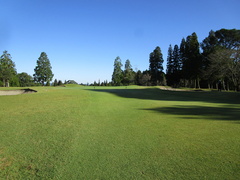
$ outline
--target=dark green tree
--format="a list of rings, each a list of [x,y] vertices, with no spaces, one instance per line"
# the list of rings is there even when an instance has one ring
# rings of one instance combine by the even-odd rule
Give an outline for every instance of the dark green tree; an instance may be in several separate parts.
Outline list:
[[[151,79],[152,86],[153,85],[161,85],[163,81],[163,61],[164,63],[162,52],[161,54],[161,50],[159,46],[158,45],[152,53],[150,53],[149,64],[150,62],[149,68]]]
[[[175,45],[173,51],[173,61],[172,82],[173,82],[172,86],[177,87],[181,86],[180,85],[180,82],[182,75],[181,71],[182,67],[182,63],[181,61],[180,54],[179,50],[178,45]]]
[[[0,78],[2,81],[4,87],[9,87],[9,83],[11,79],[15,76],[16,76],[17,72],[16,74],[15,64],[12,60],[11,55],[6,51],[4,51],[2,56],[0,58]]]
[[[63,84],[61,80],[59,80],[57,84],[58,86],[62,86]]]
[[[240,45],[240,30],[232,29],[221,29],[217,31],[216,30],[215,34],[218,40],[218,45],[227,49],[239,49]]]
[[[197,87],[200,88],[200,80],[202,68],[202,61],[200,51],[200,46],[198,40],[197,34],[196,33],[192,33],[192,35],[188,36],[186,40],[184,53],[183,66],[183,74],[185,79],[189,80],[190,84],[190,86],[197,88]]]
[[[171,44],[168,49],[167,63],[166,76],[167,80],[167,84],[171,86],[172,85],[174,84],[174,78],[173,80],[174,73],[173,54],[173,50]]]
[[[9,82],[11,87],[19,87],[20,86],[19,79],[16,73],[11,79]]]
[[[132,84],[134,81],[134,73],[131,65],[130,60],[126,60],[125,65],[125,69],[123,73],[124,77],[123,78],[123,84],[126,85]]]
[[[34,78],[35,81],[41,83],[44,87],[44,84],[45,82],[50,83],[50,82],[52,79],[54,75],[53,74],[51,69],[52,69],[51,65],[46,53],[44,52],[43,51],[37,61],[37,65],[34,70],[35,71]]]
[[[117,57],[116,58],[114,62],[114,70],[112,76],[112,81],[113,85],[118,86],[122,85],[123,76],[123,72],[121,68],[122,66],[121,60],[119,56]]]
[[[214,31],[212,29],[209,33],[208,37],[205,38],[200,45],[201,45],[202,53],[202,77],[205,82],[207,82],[204,84],[207,84],[209,89],[211,88],[211,85],[215,80],[214,74],[211,72],[209,72],[210,61],[210,57],[209,56],[215,52],[219,47],[218,44],[218,40],[216,36]]]
[[[215,32],[210,30],[209,36],[205,38],[201,44],[203,60],[203,71],[202,73],[205,80],[208,84],[209,89],[220,80],[223,82],[223,87],[227,86],[230,87],[232,86],[232,89],[238,89],[238,75],[239,63],[238,58],[240,43],[240,30],[232,29],[221,29]]]
[[[24,72],[18,74],[19,82],[21,87],[26,87],[33,86],[34,85],[33,78],[32,76]]]
[[[57,86],[58,84],[57,78],[56,80],[55,78],[53,85],[53,86]]]
[[[143,73],[139,70],[138,70],[135,75],[135,84],[137,85],[141,85],[140,81],[142,74]]]
[[[167,74],[172,74],[174,69],[173,60],[173,50],[171,44],[168,49],[167,64],[167,71],[166,69]]]

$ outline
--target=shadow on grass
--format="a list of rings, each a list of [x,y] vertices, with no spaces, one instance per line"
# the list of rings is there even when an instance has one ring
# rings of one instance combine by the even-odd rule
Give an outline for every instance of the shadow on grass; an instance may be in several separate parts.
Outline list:
[[[176,106],[172,107],[155,108],[151,109],[139,109],[142,110],[149,110],[161,113],[177,115],[184,119],[208,119],[215,120],[234,121],[240,121],[240,109],[236,108],[224,107],[214,107],[196,106]]]
[[[157,88],[136,89],[109,89],[105,88],[107,89],[87,89],[89,90],[99,92],[105,92],[117,95],[117,96],[127,98],[133,98],[140,99],[153,100],[174,101],[194,101],[205,102],[215,103],[236,104],[240,104],[240,93],[228,92],[197,92],[185,91],[187,92],[181,91],[171,91],[161,90]]]

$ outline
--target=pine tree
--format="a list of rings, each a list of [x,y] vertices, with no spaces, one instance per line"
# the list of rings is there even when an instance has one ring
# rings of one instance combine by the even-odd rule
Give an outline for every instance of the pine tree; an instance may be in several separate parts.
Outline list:
[[[50,82],[52,79],[54,75],[53,74],[51,69],[52,69],[51,65],[46,53],[44,52],[43,51],[37,61],[37,65],[34,70],[35,71],[34,78],[35,81],[41,83],[43,86],[45,82],[50,83]]]
[[[63,84],[61,80],[59,80],[57,84],[58,86],[62,86]]]
[[[192,35],[188,36],[186,40],[184,53],[183,60],[183,72],[184,78],[190,81],[191,86],[200,88],[200,82],[199,84],[202,67],[202,64],[200,52],[200,47],[196,33],[192,33]]]
[[[163,64],[162,66],[164,59],[163,61],[163,56],[161,52],[161,50],[159,46],[158,45],[152,53],[150,53],[149,64],[150,62],[149,69],[151,77],[151,81],[152,85],[158,85],[162,83],[163,79]]]
[[[179,50],[178,45],[176,45],[174,46],[173,55],[173,72],[172,76],[173,80],[173,85],[174,87],[178,87],[180,85],[181,75],[181,70],[182,62],[181,64],[180,54]]]
[[[125,85],[129,85],[129,84],[133,83],[134,79],[134,76],[132,68],[130,61],[131,60],[126,60],[125,65],[125,69],[123,74],[124,74],[123,80],[123,84]]]
[[[122,84],[123,76],[123,72],[121,68],[122,66],[121,60],[119,56],[117,57],[116,58],[114,62],[114,70],[112,76],[112,81],[113,85],[118,86],[120,86]]]
[[[170,45],[168,50],[167,63],[166,78],[167,76],[167,84],[171,86],[172,84],[173,86],[173,73],[174,69],[173,60],[173,50],[171,45]]]
[[[11,55],[6,51],[4,51],[2,56],[0,58],[0,79],[2,80],[4,88],[5,87],[9,87],[9,81],[15,76],[16,76],[17,72],[16,74],[15,64],[12,60]]]
[[[55,78],[53,85],[53,86],[57,86],[58,84],[57,78],[56,80]]]

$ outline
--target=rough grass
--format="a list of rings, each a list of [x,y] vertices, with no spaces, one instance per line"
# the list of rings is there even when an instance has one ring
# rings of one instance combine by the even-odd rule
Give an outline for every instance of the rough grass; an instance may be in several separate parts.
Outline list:
[[[238,179],[240,175],[240,93],[196,92],[182,92],[162,91],[157,88],[129,87],[106,88],[80,87],[62,87],[50,88],[40,87],[34,88],[38,93],[13,96],[0,96],[0,179]]]

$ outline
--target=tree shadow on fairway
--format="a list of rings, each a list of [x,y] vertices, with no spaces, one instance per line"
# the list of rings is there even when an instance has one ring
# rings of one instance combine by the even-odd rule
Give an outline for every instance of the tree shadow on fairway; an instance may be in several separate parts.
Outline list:
[[[127,98],[143,99],[150,100],[172,101],[188,101],[205,102],[215,103],[236,104],[240,104],[240,93],[228,92],[203,92],[181,91],[173,91],[161,90],[157,88],[134,89],[111,89],[105,88],[107,89],[87,89],[89,90],[97,92],[103,92],[110,93],[116,95],[120,97]]]
[[[179,118],[186,119],[205,119],[231,121],[240,121],[240,109],[238,108],[231,108],[226,106],[222,107],[215,107],[195,106],[175,106],[173,107],[166,107],[147,109],[139,109],[142,110],[148,110],[157,112],[162,113],[176,115],[180,116],[179,117]]]

